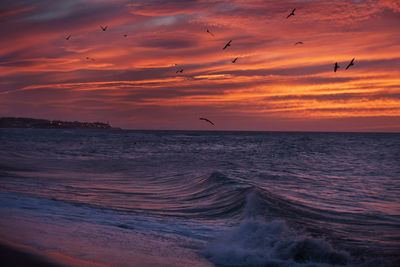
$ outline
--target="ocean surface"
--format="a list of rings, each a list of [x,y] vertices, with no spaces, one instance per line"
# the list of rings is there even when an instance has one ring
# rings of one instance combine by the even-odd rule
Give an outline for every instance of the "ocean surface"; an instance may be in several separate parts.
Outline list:
[[[205,131],[111,131],[16,129],[0,129],[0,238],[48,253],[66,256],[83,264],[100,264],[116,266],[375,266],[400,266],[400,134],[370,133],[223,132]]]

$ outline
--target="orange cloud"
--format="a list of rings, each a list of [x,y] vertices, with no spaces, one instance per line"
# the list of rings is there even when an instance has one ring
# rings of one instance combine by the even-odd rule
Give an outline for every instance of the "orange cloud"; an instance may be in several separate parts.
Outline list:
[[[338,122],[337,130],[354,130],[355,124],[360,130],[373,129],[393,131],[400,115],[400,38],[397,33],[399,26],[399,4],[395,1],[223,1],[192,0],[185,4],[180,1],[95,1],[83,8],[78,1],[73,0],[67,3],[46,5],[38,0],[35,7],[7,6],[0,15],[7,27],[0,28],[2,36],[10,36],[7,40],[0,41],[0,116],[60,116],[56,119],[108,120],[117,126],[132,128],[169,128],[173,125],[189,129],[197,129],[197,116],[203,114],[222,120],[221,129],[236,129],[238,120],[247,129],[270,130],[307,129],[313,122],[322,120]],[[295,6],[297,14],[287,19],[287,15]],[[345,70],[351,58],[355,58],[355,65]],[[321,130],[335,128],[321,122]],[[187,124],[170,124],[174,118]],[[332,72],[335,61],[340,67],[337,72]],[[229,40],[233,40],[230,47],[222,49]],[[107,31],[100,30],[100,25],[108,25]],[[372,118],[382,117],[382,123]],[[376,125],[375,129],[370,123],[372,119]],[[303,44],[295,45],[300,40]]]

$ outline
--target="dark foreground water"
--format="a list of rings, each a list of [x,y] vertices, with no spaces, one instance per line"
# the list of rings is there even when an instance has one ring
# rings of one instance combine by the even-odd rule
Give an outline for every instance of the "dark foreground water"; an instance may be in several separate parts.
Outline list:
[[[156,131],[108,131],[9,129],[0,129],[0,237],[44,251],[66,255],[76,259],[116,266],[270,266],[400,266],[400,134],[225,132]]]

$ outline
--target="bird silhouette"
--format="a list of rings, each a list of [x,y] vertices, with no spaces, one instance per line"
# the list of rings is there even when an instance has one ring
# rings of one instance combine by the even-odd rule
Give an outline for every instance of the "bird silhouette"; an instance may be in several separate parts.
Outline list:
[[[232,59],[232,63],[236,63],[236,62],[238,59],[238,57],[236,57],[233,61]]]
[[[298,42],[296,42],[295,45],[302,44],[304,43],[300,41]]]
[[[340,67],[337,62],[336,62],[334,66],[334,72],[336,72],[339,67],[340,69]]]
[[[214,123],[209,120],[210,119],[204,118],[198,118],[201,120],[207,121],[208,122],[214,126],[215,126]]]
[[[126,37],[129,35],[125,34],[122,36]]]
[[[108,26],[102,27],[104,26],[100,26],[103,31],[107,31],[105,30],[109,27]]]
[[[65,38],[67,40],[69,40],[72,35],[70,35]]]
[[[347,70],[349,67],[354,65],[354,62],[355,58],[353,58],[349,64],[347,66],[345,70]]]
[[[294,13],[296,9],[297,8],[294,8],[291,13],[287,16],[287,20],[290,16],[294,16],[295,14]]]
[[[229,44],[233,41],[231,40],[223,47],[223,51],[224,50],[229,46],[232,46]]]
[[[212,36],[214,37],[214,34],[210,31],[209,30],[209,29],[206,30],[207,32],[208,33]]]
[[[86,57],[87,60],[95,61],[95,59],[94,58]]]
[[[179,69],[175,72],[178,73],[178,72],[181,73],[183,72],[183,68],[182,67],[178,67]],[[175,64],[175,66],[178,66],[178,64]]]

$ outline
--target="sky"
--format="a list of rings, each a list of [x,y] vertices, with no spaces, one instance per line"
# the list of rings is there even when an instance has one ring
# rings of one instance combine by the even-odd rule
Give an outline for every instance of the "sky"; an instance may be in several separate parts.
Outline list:
[[[218,0],[141,0],[137,1],[115,0],[2,0],[0,11],[0,116],[27,117],[50,119],[109,122],[112,126],[128,129],[229,130],[400,132],[400,0],[355,0],[351,1],[301,0],[296,1]],[[198,118],[205,117],[214,122],[214,126]],[[222,49],[230,39],[232,46]],[[295,15],[286,18],[295,7]],[[345,69],[354,57],[354,65]],[[334,73],[334,62],[340,66]]]

